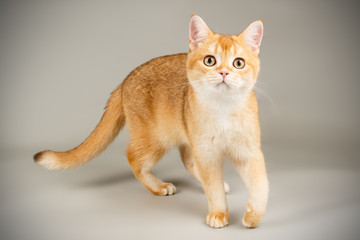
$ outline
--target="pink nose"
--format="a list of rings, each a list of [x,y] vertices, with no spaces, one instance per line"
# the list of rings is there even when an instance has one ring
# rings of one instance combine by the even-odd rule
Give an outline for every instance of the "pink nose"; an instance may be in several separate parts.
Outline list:
[[[224,80],[225,78],[229,73],[228,71],[227,71],[223,70],[219,72],[220,74],[220,76],[221,74]]]

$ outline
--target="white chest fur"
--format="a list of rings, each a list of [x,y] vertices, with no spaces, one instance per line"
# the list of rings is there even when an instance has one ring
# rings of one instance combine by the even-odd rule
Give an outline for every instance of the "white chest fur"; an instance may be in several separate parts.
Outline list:
[[[225,107],[220,109],[209,109],[204,116],[206,118],[203,123],[203,131],[204,137],[211,140],[215,145],[224,147],[228,145],[235,138],[241,137],[243,130],[242,122],[239,118],[239,114],[234,111],[231,111],[231,109]]]
[[[197,136],[198,143],[205,149],[210,152],[215,151],[226,152],[232,155],[234,154],[238,156],[243,155],[250,151],[251,147],[251,122],[246,113],[246,102],[247,96],[245,95],[208,97],[205,98],[200,95],[196,97],[200,104],[200,109],[201,113],[198,119],[197,124],[198,129]]]

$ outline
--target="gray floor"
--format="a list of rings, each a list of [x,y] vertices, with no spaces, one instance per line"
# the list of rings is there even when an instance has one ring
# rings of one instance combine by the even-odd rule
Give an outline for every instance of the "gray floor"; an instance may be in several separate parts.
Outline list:
[[[359,164],[355,161],[348,161],[359,156],[350,154],[356,152],[347,146],[325,146],[317,142],[304,143],[296,148],[285,147],[285,144],[264,144],[264,151],[266,156],[271,188],[268,210],[263,222],[255,229],[246,229],[240,224],[247,197],[247,192],[240,178],[230,165],[226,163],[225,176],[231,187],[230,192],[227,197],[229,205],[231,220],[230,225],[223,229],[211,229],[204,223],[207,212],[207,201],[199,183],[183,168],[177,151],[171,151],[157,166],[155,173],[163,179],[174,183],[178,190],[176,195],[168,197],[160,197],[152,195],[134,178],[124,156],[126,137],[126,132],[101,156],[87,165],[71,171],[48,171],[34,164],[31,158],[32,151],[17,150],[12,152],[2,151],[2,163],[0,179],[1,193],[1,227],[0,234],[2,239],[53,239],[145,239],[233,239],[237,238],[246,239],[358,239],[360,232],[359,226],[360,216],[360,194],[358,185],[360,181]],[[323,147],[332,147],[325,151]]]

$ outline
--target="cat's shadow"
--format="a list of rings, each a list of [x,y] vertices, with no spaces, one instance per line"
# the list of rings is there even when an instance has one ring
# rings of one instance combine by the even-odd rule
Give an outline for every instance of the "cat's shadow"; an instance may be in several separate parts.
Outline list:
[[[110,175],[108,175],[104,177],[95,179],[96,180],[91,180],[81,184],[82,187],[102,187],[116,184],[129,182],[132,181],[136,181],[136,180],[134,176],[131,172],[124,172],[126,173],[121,173]]]
[[[180,193],[185,189],[194,192],[199,193],[203,193],[203,191],[201,185],[194,180],[195,181],[191,181],[183,179],[166,179],[166,182],[170,182],[170,183],[174,184],[177,189],[176,193],[178,194]]]
[[[139,183],[137,184],[142,184],[135,178],[132,172],[122,172],[124,173],[119,173],[111,175],[108,175],[101,178],[98,178],[94,180],[86,181],[87,182],[81,184],[82,187],[103,187],[116,184],[122,184],[135,181]],[[199,193],[203,193],[203,191],[200,184],[195,181],[196,180],[192,181],[187,179],[182,179],[176,178],[178,179],[164,179],[165,182],[169,182],[173,184],[174,184],[177,189],[176,193],[178,194],[180,193],[185,189],[195,192]]]
[[[81,187],[87,187],[91,188],[102,187],[106,187],[112,185],[128,184],[130,182],[138,182],[136,183],[141,184],[134,176],[131,172],[123,172],[115,174],[104,176],[98,178],[81,184]],[[200,183],[194,179],[190,179],[186,178],[185,179],[179,178],[165,178],[164,181],[173,183],[177,189],[175,196],[182,193],[184,191],[189,191],[198,195],[203,195],[204,193]],[[199,206],[195,204],[179,204],[179,207],[183,213],[185,211],[189,214],[194,216],[192,217],[201,218],[206,212],[206,205],[204,201],[204,205]],[[229,225],[241,225],[241,220],[238,215],[238,213],[235,214],[231,212],[230,213],[232,220]],[[145,192],[147,190],[141,189]],[[206,225],[204,221],[204,227]],[[145,194],[150,194],[149,192]]]

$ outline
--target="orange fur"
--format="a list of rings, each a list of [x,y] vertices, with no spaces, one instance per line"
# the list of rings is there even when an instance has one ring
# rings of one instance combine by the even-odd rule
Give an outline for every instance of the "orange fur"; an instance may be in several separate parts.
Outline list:
[[[84,142],[72,150],[65,152],[43,151],[34,156],[37,163],[51,169],[66,169],[81,165],[101,153],[127,122],[131,136],[127,154],[130,166],[137,179],[144,184],[146,188],[156,195],[173,195],[177,189],[172,184],[163,182],[152,173],[152,169],[166,151],[175,146],[179,147],[183,163],[188,171],[202,183],[209,205],[209,213],[206,219],[209,225],[216,228],[226,226],[229,222],[229,216],[225,193],[227,185],[223,180],[223,160],[227,155],[241,174],[250,192],[250,196],[243,222],[246,227],[254,227],[259,223],[265,212],[268,190],[264,160],[260,147],[260,132],[257,100],[252,90],[259,72],[259,63],[258,52],[262,35],[262,23],[255,22],[241,34],[235,36],[221,35],[211,32],[199,16],[193,15],[190,22],[190,52],[156,58],[136,68],[112,94],[108,102],[104,115],[96,128]],[[239,70],[233,63],[238,58],[245,60],[245,66]],[[209,55],[216,60],[216,65],[208,66],[203,61]]]

